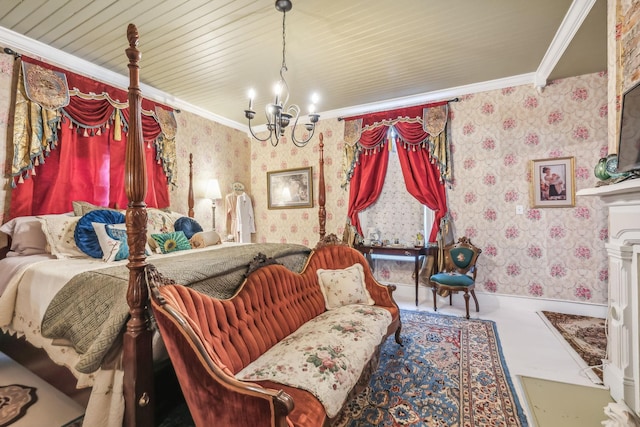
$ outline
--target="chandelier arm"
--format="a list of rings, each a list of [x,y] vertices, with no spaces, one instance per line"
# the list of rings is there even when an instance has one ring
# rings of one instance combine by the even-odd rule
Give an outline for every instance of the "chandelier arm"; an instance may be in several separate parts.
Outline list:
[[[307,145],[309,143],[313,136],[315,132],[315,126],[310,132],[310,134],[307,139],[303,140],[298,140],[295,136],[295,129],[297,128],[293,127],[291,133],[291,137],[294,144],[298,147],[303,147]]]
[[[291,130],[291,138],[293,143],[298,147],[302,147],[306,146],[313,136],[315,131],[315,125],[310,131],[309,130],[310,134],[305,140],[298,140],[295,135],[296,130],[298,125],[299,113],[296,117],[295,121]],[[298,106],[294,104],[295,108],[296,107]],[[290,107],[291,108],[294,106]],[[299,107],[298,110],[299,112]]]
[[[271,138],[271,134],[272,132],[270,130],[269,136],[265,137],[264,139],[257,136],[254,131],[251,125],[251,121],[249,119],[249,124],[248,126],[250,133],[254,139],[259,140],[257,141],[265,142]]]

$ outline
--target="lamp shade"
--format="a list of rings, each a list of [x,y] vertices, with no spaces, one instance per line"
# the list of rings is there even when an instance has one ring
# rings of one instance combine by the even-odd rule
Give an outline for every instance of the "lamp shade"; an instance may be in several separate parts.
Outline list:
[[[213,200],[221,199],[222,198],[219,184],[217,179],[210,179],[207,183],[205,195],[206,198]]]

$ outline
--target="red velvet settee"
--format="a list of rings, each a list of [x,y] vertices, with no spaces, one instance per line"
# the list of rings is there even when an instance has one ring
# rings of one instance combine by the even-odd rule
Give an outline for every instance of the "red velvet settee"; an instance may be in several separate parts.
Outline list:
[[[391,294],[396,287],[382,285],[373,278],[366,260],[356,249],[342,245],[331,245],[318,248],[312,252],[303,271],[299,275],[277,264],[264,266],[252,272],[231,299],[221,300],[204,295],[184,286],[151,284],[152,308],[191,414],[197,426],[253,427],[266,426],[326,426],[332,424],[321,402],[311,393],[303,389],[269,381],[251,382],[237,380],[234,375],[306,322],[326,311],[325,304],[316,273],[316,269],[343,269],[359,263],[364,267],[364,278],[367,289],[376,306],[389,310],[392,319],[381,342],[377,344],[372,357],[361,373],[358,383],[350,392],[350,397],[367,384],[371,373],[377,368],[380,344],[393,333],[400,344],[400,311]]]

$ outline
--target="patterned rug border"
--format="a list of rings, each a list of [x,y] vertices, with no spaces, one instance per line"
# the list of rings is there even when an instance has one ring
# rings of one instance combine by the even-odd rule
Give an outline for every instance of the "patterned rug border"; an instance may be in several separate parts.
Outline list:
[[[22,419],[27,413],[28,409],[34,405],[38,400],[37,388],[21,384],[9,384],[5,385],[0,385],[0,392],[10,405],[2,406],[3,411],[2,412],[3,416],[0,422],[0,427],[7,427]],[[17,399],[14,403],[13,399]],[[17,405],[17,409],[13,407]],[[12,410],[8,411],[9,407]]]
[[[596,385],[603,385],[602,372],[602,365],[597,365],[591,366],[574,346],[572,343],[571,338],[566,337],[564,332],[553,323],[555,322],[544,313],[548,313],[554,315],[559,315],[577,318],[584,318],[601,319],[601,318],[593,316],[564,313],[547,310],[540,310],[537,313],[542,320],[560,341],[569,352],[582,369],[586,376]],[[605,359],[606,357],[606,348],[605,350]]]

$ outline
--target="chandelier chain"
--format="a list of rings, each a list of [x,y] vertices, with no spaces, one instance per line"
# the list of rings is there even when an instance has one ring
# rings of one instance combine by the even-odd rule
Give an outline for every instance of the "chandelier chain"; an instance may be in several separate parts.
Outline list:
[[[282,58],[281,75],[282,77],[282,70],[287,71],[286,60],[286,25],[285,27],[286,12],[283,12],[282,34]]]

